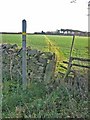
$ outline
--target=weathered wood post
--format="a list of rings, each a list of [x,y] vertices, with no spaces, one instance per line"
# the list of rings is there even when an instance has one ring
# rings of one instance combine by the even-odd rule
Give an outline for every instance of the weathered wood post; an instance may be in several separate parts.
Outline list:
[[[69,76],[68,75],[70,72],[72,65],[72,52],[74,44],[75,36],[76,35],[73,35],[72,44],[71,45],[70,54],[69,61],[66,74],[65,75],[63,81],[64,83],[65,79]]]
[[[26,59],[26,20],[22,20],[22,77],[23,89],[26,89],[27,84],[27,80],[26,77],[27,71],[26,66],[27,68]]]

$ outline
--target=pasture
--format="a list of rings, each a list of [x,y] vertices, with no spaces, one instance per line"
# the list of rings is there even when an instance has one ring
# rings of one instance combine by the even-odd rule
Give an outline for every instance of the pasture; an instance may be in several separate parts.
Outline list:
[[[70,49],[72,41],[72,36],[66,36],[50,35],[27,35],[27,46],[30,46],[33,50],[34,48],[37,49],[44,51],[49,51],[49,47],[47,41],[46,42],[46,37],[54,44],[51,46],[56,46],[62,54],[63,54],[64,58],[68,58],[69,56]],[[88,37],[83,37],[75,36],[75,40],[73,52],[73,56],[79,57],[88,58]],[[22,38],[21,34],[3,34],[2,37],[2,43],[15,44],[17,44],[20,48],[22,45]]]

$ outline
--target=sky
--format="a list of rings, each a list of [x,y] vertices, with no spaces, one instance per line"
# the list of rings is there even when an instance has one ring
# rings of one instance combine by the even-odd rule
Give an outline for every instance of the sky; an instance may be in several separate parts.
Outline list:
[[[46,32],[47,31],[54,31],[57,29],[62,29],[60,28],[67,29],[74,29],[84,31],[88,31],[88,15],[87,17],[88,11],[88,1],[90,0],[77,0],[77,2],[75,3],[71,3],[69,2],[73,0],[0,0],[0,13],[1,11],[0,18],[0,32],[21,32],[22,30],[22,20],[25,19],[26,19],[27,23],[27,32],[33,33],[34,32],[41,32],[42,30]]]

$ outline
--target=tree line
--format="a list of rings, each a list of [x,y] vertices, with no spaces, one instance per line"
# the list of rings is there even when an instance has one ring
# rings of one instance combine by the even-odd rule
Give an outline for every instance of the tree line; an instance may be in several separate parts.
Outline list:
[[[43,32],[45,31],[38,32],[34,32],[34,34],[41,34],[54,35],[71,35],[84,36],[88,36],[88,34],[90,34],[89,32],[77,30],[69,29],[59,29],[61,30],[57,29],[56,31],[51,31]]]

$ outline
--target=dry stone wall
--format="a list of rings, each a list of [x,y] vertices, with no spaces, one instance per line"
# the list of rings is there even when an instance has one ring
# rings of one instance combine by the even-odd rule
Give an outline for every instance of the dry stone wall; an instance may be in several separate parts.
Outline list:
[[[27,76],[28,82],[32,80],[36,80],[40,81],[44,80],[46,83],[50,82],[50,79],[51,81],[54,75],[56,63],[55,56],[55,54],[50,52],[44,52],[34,49],[30,49],[30,47],[28,47],[26,51],[27,65]],[[20,82],[21,82],[22,76],[22,49],[19,49],[17,45],[15,44],[16,45],[7,44],[3,44],[2,47],[2,57],[3,67],[2,68],[3,72],[2,70],[3,77],[3,81],[8,80],[6,81],[10,80],[14,80]]]

